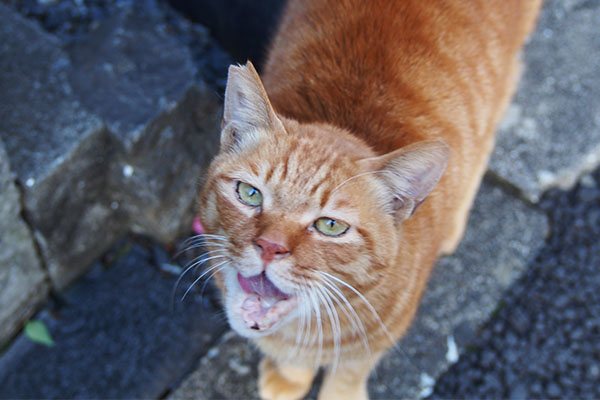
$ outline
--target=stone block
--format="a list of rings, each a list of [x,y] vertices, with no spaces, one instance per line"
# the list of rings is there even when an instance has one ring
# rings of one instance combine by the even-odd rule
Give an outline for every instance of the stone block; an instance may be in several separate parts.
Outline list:
[[[570,1],[548,0],[544,4],[537,27],[524,51],[524,72],[516,96],[499,129],[496,148],[491,160],[490,169],[502,179],[517,187],[529,200],[536,201],[547,188],[557,186],[565,189],[571,186],[583,172],[591,170],[600,163],[600,47],[597,27],[600,23],[600,2],[577,0]]]
[[[204,82],[205,77],[215,75],[205,62],[199,71],[195,63],[205,50],[214,56],[219,50],[213,46],[208,50],[203,48],[210,40],[206,31],[194,28],[179,17],[149,1],[143,10],[134,10],[132,5],[117,8],[113,15],[94,24],[89,35],[76,41],[65,50],[61,42],[44,32],[33,22],[0,5],[0,37],[3,57],[0,63],[3,73],[0,79],[1,92],[12,101],[0,105],[0,137],[5,141],[11,162],[23,187],[25,212],[41,248],[54,286],[61,290],[77,277],[124,232],[131,229],[164,241],[171,241],[189,231],[201,172],[217,149],[221,106],[216,94]],[[224,57],[212,57],[218,65]]]
[[[189,234],[202,174],[217,150],[220,119],[222,114],[221,107],[212,93],[196,85],[188,91],[176,108],[159,116],[146,127],[144,134],[132,148],[131,152],[121,154],[111,168],[110,176],[112,197],[130,216],[132,229],[137,232],[146,234],[164,242],[172,242],[175,238]]]
[[[20,329],[23,322],[31,316],[40,302],[44,301],[48,293],[49,285],[47,274],[43,269],[37,254],[30,230],[21,218],[21,203],[20,194],[14,184],[14,176],[10,169],[8,158],[0,139],[0,347]]]
[[[458,358],[459,353],[469,341],[470,334],[479,328],[499,304],[504,290],[521,275],[529,261],[543,243],[548,232],[548,222],[544,214],[527,206],[486,181],[481,189],[470,217],[465,237],[456,253],[439,261],[430,280],[414,323],[405,337],[398,342],[399,350],[390,350],[371,377],[369,385],[371,398],[378,399],[423,397],[431,389],[436,377]],[[196,371],[191,374],[172,395],[170,399],[197,398],[257,398],[256,385],[258,351],[245,340],[232,334],[225,337],[220,344],[208,352]]]
[[[195,364],[225,327],[225,322],[213,304],[201,296],[200,288],[191,291],[183,302],[173,304],[171,296],[176,277],[162,273],[148,250],[127,241],[115,250],[114,261],[108,265],[97,264],[77,282],[63,292],[61,304],[51,304],[37,316],[47,327],[55,343],[52,348],[33,343],[21,334],[0,357],[0,398],[83,398],[160,399],[180,377]],[[184,289],[193,280],[191,275],[180,284]]]
[[[217,149],[221,108],[217,97],[202,81],[197,79],[198,72],[189,48],[173,34],[172,23],[165,22],[165,16],[154,6],[146,10],[126,9],[99,23],[86,39],[70,49],[73,67],[70,79],[75,94],[87,109],[100,117],[106,124],[115,147],[114,159],[109,175],[112,203],[129,215],[134,230],[148,234],[162,241],[171,241],[189,230],[200,173]],[[201,35],[199,31],[187,33]]]
[[[5,100],[0,107],[0,136],[5,142],[11,164],[23,189],[25,214],[38,240],[55,288],[62,288],[81,273],[126,227],[122,218],[115,218],[105,194],[107,170],[112,151],[109,136],[100,119],[86,110],[74,95],[68,79],[70,60],[56,39],[42,31],[34,22],[27,20],[0,4],[0,45],[3,56],[0,60],[0,89]]]

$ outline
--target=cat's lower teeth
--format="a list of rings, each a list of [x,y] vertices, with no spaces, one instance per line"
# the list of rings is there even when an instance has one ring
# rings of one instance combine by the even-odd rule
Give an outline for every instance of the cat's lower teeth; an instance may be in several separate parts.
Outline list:
[[[256,295],[251,295],[243,302],[242,307],[245,310],[249,311],[259,309],[261,303],[260,298]]]
[[[262,304],[263,308],[270,308],[278,301],[276,298],[268,297],[262,299]]]
[[[295,306],[295,298],[286,299],[282,299],[274,297],[262,297],[255,294],[250,294],[243,302],[241,306],[242,310],[243,319],[247,327],[254,330],[266,330],[270,328],[274,325]]]

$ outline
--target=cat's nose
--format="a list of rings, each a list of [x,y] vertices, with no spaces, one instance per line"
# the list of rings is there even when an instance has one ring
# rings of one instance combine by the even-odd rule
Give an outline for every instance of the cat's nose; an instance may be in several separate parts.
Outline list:
[[[266,262],[285,257],[291,253],[289,251],[283,243],[274,241],[271,241],[261,237],[255,240],[254,243],[259,249],[261,255],[261,259]]]

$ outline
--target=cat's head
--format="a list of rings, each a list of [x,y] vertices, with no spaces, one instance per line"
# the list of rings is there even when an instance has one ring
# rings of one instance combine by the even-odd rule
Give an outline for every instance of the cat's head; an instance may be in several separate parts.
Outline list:
[[[270,103],[259,77],[252,65],[230,67],[225,98],[220,151],[211,165],[200,199],[200,217],[206,230],[206,244],[214,257],[213,265],[220,269],[229,324],[241,335],[255,337],[270,334],[308,309],[314,315],[316,308],[335,307],[342,292],[348,297],[385,279],[385,269],[393,267],[401,241],[400,224],[413,213],[439,180],[447,162],[449,148],[440,141],[422,142],[379,157],[362,141],[341,129],[326,124],[301,124],[278,115]]]

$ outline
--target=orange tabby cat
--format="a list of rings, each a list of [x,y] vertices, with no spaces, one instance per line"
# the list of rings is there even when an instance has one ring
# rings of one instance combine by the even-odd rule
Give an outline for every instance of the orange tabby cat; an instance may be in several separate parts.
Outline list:
[[[367,0],[297,0],[289,3],[270,52],[263,77],[264,87],[252,64],[230,67],[225,99],[220,152],[213,162],[200,198],[200,217],[208,234],[204,236],[213,261],[229,322],[239,334],[253,339],[265,354],[260,366],[259,393],[266,399],[298,399],[307,393],[318,366],[327,368],[319,397],[323,399],[367,399],[366,379],[379,358],[408,327],[437,256],[454,251],[462,235],[468,213],[493,146],[493,134],[515,88],[519,70],[516,57],[535,20],[540,0]]]

